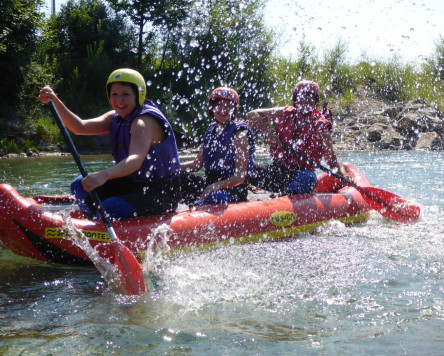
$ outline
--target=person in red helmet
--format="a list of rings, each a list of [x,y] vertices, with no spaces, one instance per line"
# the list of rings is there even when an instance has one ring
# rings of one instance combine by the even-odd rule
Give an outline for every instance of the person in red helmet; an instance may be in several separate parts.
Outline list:
[[[204,138],[203,146],[193,161],[182,163],[180,167],[182,187],[182,198],[184,203],[197,205],[202,204],[212,204],[247,201],[248,183],[254,167],[255,142],[253,134],[250,129],[245,123],[235,120],[239,111],[239,96],[233,88],[220,87],[213,90],[210,96],[208,104],[208,116],[214,120],[207,129]],[[198,176],[190,173],[197,172],[203,168],[205,172],[205,177]]]
[[[328,120],[316,109],[320,99],[320,92],[318,84],[312,81],[303,80],[297,83],[294,89],[292,100],[294,105],[277,108],[258,109],[248,112],[246,116],[246,121],[253,129],[257,130],[263,134],[266,142],[270,145],[270,153],[273,163],[269,165],[255,164],[255,172],[250,181],[252,185],[263,189],[282,194],[301,194],[313,192],[317,182],[315,171],[316,167],[299,156],[297,152],[320,164],[323,157],[331,169],[344,177],[347,185],[355,185],[354,181],[346,172],[334,151],[331,134],[333,124]]]

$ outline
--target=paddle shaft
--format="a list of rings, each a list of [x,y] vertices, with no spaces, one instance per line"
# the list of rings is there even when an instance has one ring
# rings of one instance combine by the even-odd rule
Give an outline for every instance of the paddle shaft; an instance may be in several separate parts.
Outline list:
[[[354,186],[361,194],[368,204],[374,209],[384,216],[396,221],[403,222],[411,222],[416,221],[419,217],[420,208],[409,203],[402,198],[393,194],[393,193],[386,192],[381,189],[376,190],[377,188]],[[282,145],[287,152],[290,152],[298,156],[320,169],[338,179],[344,184],[345,179],[342,175],[335,173],[330,169],[317,163],[291,147],[292,146]],[[388,201],[381,196],[383,194],[388,194],[396,198],[398,202],[397,204]]]
[[[71,153],[77,165],[82,176],[86,177],[88,174],[81,159],[69,133],[58,112],[52,100],[49,100],[48,102],[50,109],[65,140],[69,147]],[[109,219],[108,218],[103,207],[99,195],[94,189],[91,193],[93,199],[97,205],[99,213],[104,224],[107,230],[111,240],[117,239],[117,237]]]
[[[144,276],[142,267],[129,249],[119,241],[108,217],[103,207],[99,196],[95,189],[91,193],[93,199],[97,205],[100,216],[111,240],[111,244],[115,253],[115,262],[123,280],[127,291],[129,295],[140,294],[149,290],[145,286]],[[83,177],[86,177],[88,174],[79,155],[70,135],[59,114],[52,100],[49,100],[48,103],[55,119],[77,165]]]

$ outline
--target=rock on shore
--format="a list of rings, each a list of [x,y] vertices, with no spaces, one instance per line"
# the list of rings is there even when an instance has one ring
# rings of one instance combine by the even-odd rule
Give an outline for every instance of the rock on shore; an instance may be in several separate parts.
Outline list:
[[[358,95],[358,99],[355,104],[355,109],[348,114],[340,116],[334,114],[334,127],[333,136],[335,148],[341,150],[442,150],[444,146],[444,126],[443,122],[444,114],[434,108],[428,106],[426,102],[420,99],[402,103],[387,104],[371,95]]]

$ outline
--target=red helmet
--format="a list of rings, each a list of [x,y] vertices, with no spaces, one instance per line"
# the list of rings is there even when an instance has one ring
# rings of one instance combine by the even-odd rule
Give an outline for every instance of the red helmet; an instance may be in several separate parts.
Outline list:
[[[213,117],[212,102],[213,101],[217,99],[223,99],[228,100],[234,103],[235,103],[235,109],[231,119],[233,119],[237,116],[239,109],[240,104],[240,100],[238,94],[234,89],[226,87],[219,87],[215,89],[214,89],[209,98],[208,105],[208,113],[209,117]]]
[[[316,103],[316,106],[319,102],[320,96],[320,91],[319,87],[317,83],[313,81],[308,81],[304,80],[297,83],[293,92],[293,104],[302,99],[308,101],[312,101]]]

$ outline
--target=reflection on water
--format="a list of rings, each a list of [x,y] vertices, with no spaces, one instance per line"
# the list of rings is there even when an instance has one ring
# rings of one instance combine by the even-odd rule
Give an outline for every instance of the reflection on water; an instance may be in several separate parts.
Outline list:
[[[0,183],[7,183],[13,185],[21,194],[29,196],[34,195],[62,195],[70,192],[70,184],[72,180],[80,174],[74,161],[70,155],[63,157],[40,157],[18,158],[4,158],[0,160]],[[81,158],[88,172],[94,172],[104,168],[113,164],[112,156],[108,155],[95,155],[93,156],[82,156]]]
[[[213,251],[189,253],[170,258],[156,256],[155,266],[158,275],[153,292],[147,296],[131,298],[112,293],[96,270],[50,266],[20,258],[0,249],[0,352],[4,354],[109,354],[215,354],[272,355],[441,354],[444,323],[444,189],[442,179],[444,175],[444,152],[390,152],[386,153],[350,153],[342,155],[342,160],[354,163],[375,186],[390,191],[419,204],[422,209],[421,219],[413,226],[388,222],[375,211],[364,225],[346,228],[337,221],[316,233],[287,241],[224,247]],[[69,192],[69,181],[78,174],[70,158],[35,160],[14,163],[0,160],[1,179],[30,194],[54,194]],[[87,170],[93,171],[109,164],[109,158],[88,157]]]

